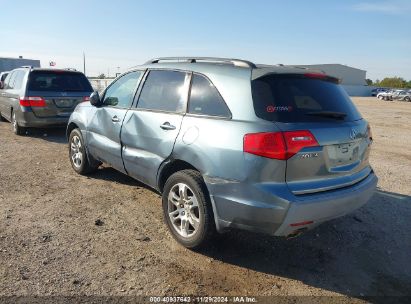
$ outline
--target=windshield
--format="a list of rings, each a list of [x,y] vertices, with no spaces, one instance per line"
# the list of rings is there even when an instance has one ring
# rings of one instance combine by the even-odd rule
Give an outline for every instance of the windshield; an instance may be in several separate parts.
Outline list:
[[[329,122],[333,120],[348,121],[352,121],[361,119],[361,115],[355,107],[344,89],[339,85],[331,81],[320,79],[308,78],[303,75],[287,74],[269,74],[252,81],[252,90],[255,113],[259,117],[266,120],[278,122]]]
[[[93,92],[92,88],[88,80],[83,73],[72,72],[34,71],[30,75],[29,80],[28,89],[32,91],[53,91],[76,92]]]

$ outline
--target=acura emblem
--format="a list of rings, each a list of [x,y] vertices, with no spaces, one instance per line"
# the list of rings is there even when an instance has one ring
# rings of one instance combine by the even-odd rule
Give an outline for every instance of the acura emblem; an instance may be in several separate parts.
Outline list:
[[[353,127],[350,132],[350,137],[352,140],[356,139],[357,135],[357,132]]]

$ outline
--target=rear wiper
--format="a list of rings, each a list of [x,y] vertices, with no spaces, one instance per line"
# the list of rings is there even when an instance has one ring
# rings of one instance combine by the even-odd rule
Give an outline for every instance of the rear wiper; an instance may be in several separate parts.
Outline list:
[[[311,112],[305,113],[305,115],[314,116],[318,116],[330,118],[337,119],[344,119],[347,115],[347,114],[342,112],[326,111],[318,111],[316,112]]]

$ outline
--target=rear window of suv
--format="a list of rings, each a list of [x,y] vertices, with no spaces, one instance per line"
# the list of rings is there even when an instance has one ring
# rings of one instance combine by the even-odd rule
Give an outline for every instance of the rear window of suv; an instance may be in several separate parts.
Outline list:
[[[254,107],[256,115],[261,118],[270,121],[289,123],[296,122],[329,122],[333,120],[348,121],[353,121],[361,119],[361,115],[355,107],[344,89],[339,85],[333,81],[323,79],[309,78],[303,75],[293,74],[268,74],[252,81],[252,91]]]
[[[76,92],[92,92],[93,90],[88,80],[83,73],[78,73],[74,72],[46,71],[32,71],[29,77],[28,90],[35,91],[53,91]]]

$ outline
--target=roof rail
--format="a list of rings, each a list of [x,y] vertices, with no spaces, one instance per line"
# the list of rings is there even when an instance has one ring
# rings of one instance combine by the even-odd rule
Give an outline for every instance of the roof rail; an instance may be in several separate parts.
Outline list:
[[[26,66],[21,66],[21,68],[26,68],[33,69],[33,66],[28,66],[24,65]]]
[[[223,58],[213,57],[162,57],[160,58],[155,58],[148,61],[144,64],[149,64],[158,63],[161,61],[182,61],[190,63],[195,63],[199,61],[209,62],[220,63],[230,63],[234,65],[235,66],[241,67],[256,68],[255,64],[249,61],[238,59]]]
[[[74,68],[65,68],[65,70],[74,71],[78,71]]]

